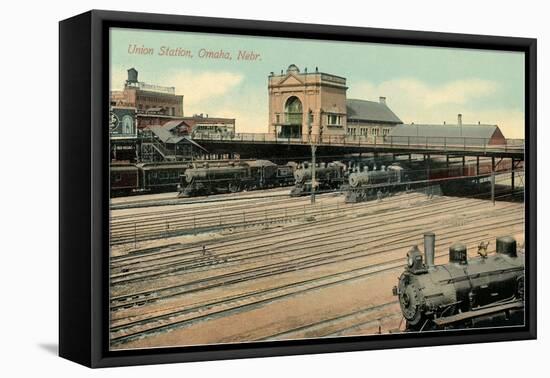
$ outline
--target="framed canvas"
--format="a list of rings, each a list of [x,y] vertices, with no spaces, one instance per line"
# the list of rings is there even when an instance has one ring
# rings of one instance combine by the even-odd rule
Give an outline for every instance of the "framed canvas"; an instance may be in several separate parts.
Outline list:
[[[99,367],[531,339],[536,338],[536,45],[534,39],[103,11],[94,10],[60,22],[60,356],[91,367]]]

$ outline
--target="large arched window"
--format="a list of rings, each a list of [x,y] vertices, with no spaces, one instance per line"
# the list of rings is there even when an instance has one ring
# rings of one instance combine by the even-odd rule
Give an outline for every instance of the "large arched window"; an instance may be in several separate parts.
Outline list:
[[[292,96],[286,101],[285,108],[285,122],[294,125],[302,125],[303,115],[302,104],[300,100],[296,96]]]

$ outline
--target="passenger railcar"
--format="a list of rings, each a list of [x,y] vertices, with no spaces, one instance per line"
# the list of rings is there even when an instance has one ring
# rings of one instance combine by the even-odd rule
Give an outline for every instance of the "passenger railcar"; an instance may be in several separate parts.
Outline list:
[[[140,183],[139,180],[139,169],[135,165],[131,164],[113,164],[110,168],[110,186],[111,196],[115,196],[128,195],[139,188]]]
[[[185,162],[163,162],[161,163],[142,163],[136,164],[140,172],[140,190],[147,192],[158,192],[175,191],[179,183],[181,174],[184,174],[187,169],[191,167],[191,163]]]

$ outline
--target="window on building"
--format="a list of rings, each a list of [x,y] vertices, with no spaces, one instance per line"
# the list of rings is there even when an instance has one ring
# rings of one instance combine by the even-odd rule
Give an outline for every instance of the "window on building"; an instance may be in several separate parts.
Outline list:
[[[341,126],[342,124],[342,116],[334,114],[328,114],[327,117],[327,123],[328,125],[337,126]]]
[[[377,137],[378,135],[379,137],[379,128],[373,128],[372,131],[372,135]]]
[[[302,105],[301,101],[295,96],[291,96],[286,102],[285,107],[285,123],[296,125],[301,125],[303,121],[302,114],[303,114]]]
[[[388,128],[384,128],[383,131],[383,136],[385,136],[389,135],[390,131],[390,129]]]
[[[280,122],[280,114],[276,114],[276,123],[279,124]]]

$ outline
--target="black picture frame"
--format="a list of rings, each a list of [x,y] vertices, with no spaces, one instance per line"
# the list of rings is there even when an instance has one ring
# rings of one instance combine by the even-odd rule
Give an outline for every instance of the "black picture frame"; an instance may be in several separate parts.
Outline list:
[[[59,213],[59,356],[90,367],[100,367],[256,357],[457,344],[532,339],[536,338],[536,101],[537,88],[536,73],[537,50],[536,39],[335,26],[152,14],[92,10],[59,23],[59,113],[60,117],[59,148]],[[109,200],[108,176],[109,136],[103,124],[108,118],[109,90],[108,65],[109,27],[182,31],[327,40],[515,51],[525,52],[526,182],[525,202],[526,214],[526,287],[526,326],[507,329],[487,329],[435,332],[424,334],[397,334],[335,339],[319,339],[114,351],[108,351],[108,268]]]

